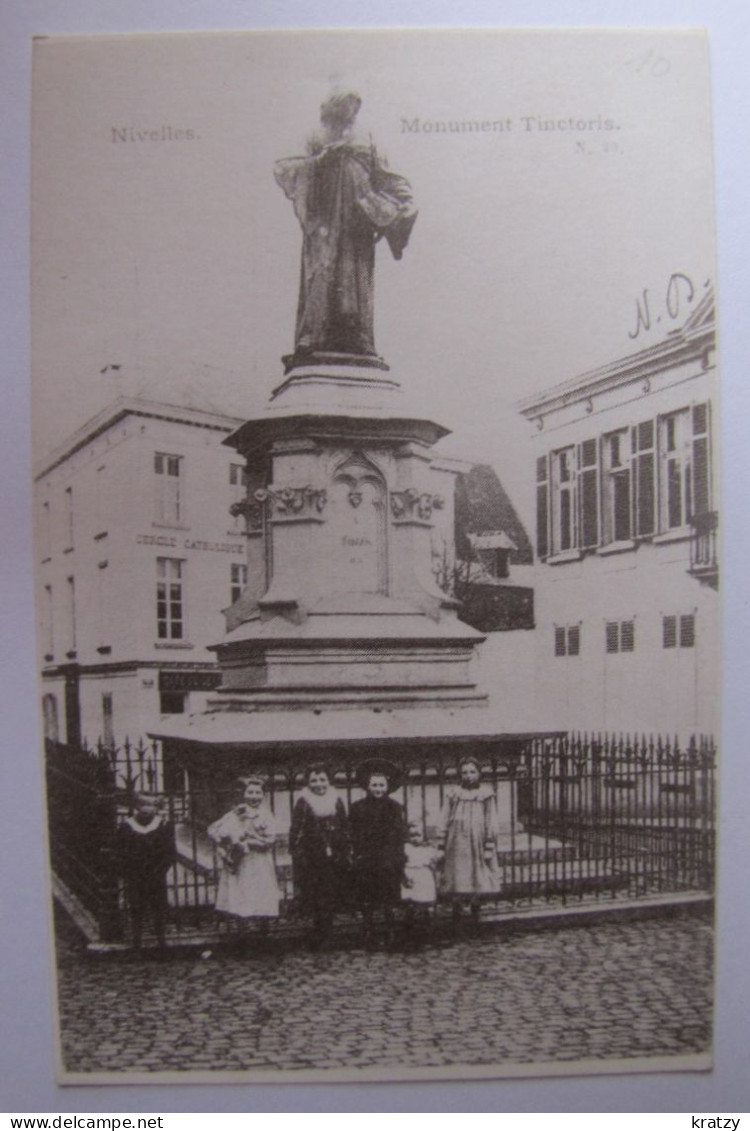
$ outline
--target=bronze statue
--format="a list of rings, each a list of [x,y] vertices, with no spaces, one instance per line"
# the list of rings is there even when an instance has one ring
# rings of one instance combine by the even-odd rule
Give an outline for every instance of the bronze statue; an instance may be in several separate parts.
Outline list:
[[[304,233],[294,355],[286,360],[287,368],[324,360],[355,361],[361,364],[378,364],[373,331],[373,279],[376,242],[385,236],[395,259],[400,259],[417,216],[408,181],[388,170],[372,144],[364,145],[353,138],[353,126],[362,101],[358,94],[351,92],[332,95],[321,107],[322,136],[311,139],[309,156],[278,160],[273,171],[278,183],[292,203]]]

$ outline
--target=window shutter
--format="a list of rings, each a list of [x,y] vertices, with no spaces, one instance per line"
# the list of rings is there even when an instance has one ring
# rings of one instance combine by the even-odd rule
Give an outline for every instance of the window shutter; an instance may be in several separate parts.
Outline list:
[[[695,618],[694,614],[680,616],[680,648],[691,648],[695,646]]]
[[[537,458],[536,465],[537,491],[537,553],[540,558],[546,558],[549,553],[549,498],[548,465],[547,456]]]
[[[592,439],[578,445],[578,493],[579,513],[581,517],[581,548],[591,548],[599,545],[599,494],[598,485],[599,475],[597,453],[597,441]]]
[[[637,536],[647,536],[655,533],[655,422],[652,420],[643,422],[632,429],[632,440],[634,471],[634,520],[633,527]]]
[[[568,654],[572,656],[577,656],[580,652],[580,626],[576,625],[568,628],[567,640]]]
[[[693,406],[692,415],[692,513],[690,517],[707,513],[710,509],[710,472],[709,449],[709,407],[708,402]]]
[[[666,649],[675,648],[677,643],[677,620],[676,616],[663,616],[663,647]]]
[[[555,627],[554,634],[554,652],[555,656],[565,656],[566,652],[566,631],[564,627]]]
[[[605,635],[606,643],[606,653],[617,653],[619,650],[619,622],[607,622]]]
[[[620,650],[623,652],[634,652],[634,621],[630,620],[621,622],[620,629]]]

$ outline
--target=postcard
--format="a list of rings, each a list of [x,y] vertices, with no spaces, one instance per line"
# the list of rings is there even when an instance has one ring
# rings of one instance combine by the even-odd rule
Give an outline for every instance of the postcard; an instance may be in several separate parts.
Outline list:
[[[363,1081],[701,1070],[711,1067],[719,661],[718,441],[713,193],[707,36],[699,31],[386,30],[206,33],[40,38],[34,42],[32,303],[35,560],[40,708],[56,950],[59,1080],[63,1083]]]

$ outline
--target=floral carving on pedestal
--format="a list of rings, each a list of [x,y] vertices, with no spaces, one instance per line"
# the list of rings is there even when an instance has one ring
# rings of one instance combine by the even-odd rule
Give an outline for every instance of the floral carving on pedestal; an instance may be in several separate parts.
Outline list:
[[[259,504],[267,506],[273,516],[288,519],[293,518],[304,519],[319,516],[323,511],[327,501],[327,493],[325,489],[317,489],[308,484],[302,487],[292,487],[260,489],[254,492],[254,498]]]
[[[257,532],[262,531],[263,527],[264,510],[263,505],[259,502],[248,498],[234,503],[229,507],[229,512],[232,517],[242,516],[246,518],[247,525],[248,532]]]
[[[257,532],[263,529],[265,515],[288,519],[306,519],[321,514],[327,502],[327,492],[323,489],[315,489],[310,484],[302,487],[262,488],[256,490],[244,500],[234,503],[230,508],[230,515],[235,516],[241,515],[246,518],[249,531]]]
[[[406,520],[416,519],[427,522],[431,519],[433,510],[443,509],[444,501],[442,496],[420,491],[413,487],[401,491],[390,492],[391,512],[395,519]]]

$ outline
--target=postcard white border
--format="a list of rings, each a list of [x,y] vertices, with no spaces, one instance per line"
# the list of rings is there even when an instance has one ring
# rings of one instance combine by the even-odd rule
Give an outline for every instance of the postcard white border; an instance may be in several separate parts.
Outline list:
[[[507,0],[503,3],[468,0],[461,5],[414,0],[405,12],[390,0],[374,0],[360,9],[332,0],[245,3],[240,0],[197,0],[188,7],[180,0],[85,0],[37,0],[0,14],[0,81],[4,152],[10,155],[12,174],[0,214],[5,233],[0,316],[5,331],[2,465],[4,538],[1,593],[6,651],[2,678],[4,798],[0,947],[6,1022],[0,1040],[0,1070],[7,1106],[15,1111],[152,1110],[154,1102],[164,1111],[642,1111],[738,1111],[747,1109],[746,1051],[749,977],[745,953],[750,924],[747,878],[750,763],[746,753],[748,600],[742,586],[750,553],[746,516],[750,487],[744,421],[750,420],[748,298],[746,285],[748,148],[743,108],[749,104],[750,23],[745,0]],[[716,134],[719,288],[724,434],[724,476],[725,708],[715,1070],[710,1074],[684,1073],[439,1083],[316,1085],[165,1085],[159,1092],[138,1086],[55,1086],[45,875],[33,656],[29,513],[27,239],[30,39],[32,35],[308,26],[456,26],[706,26],[711,38]]]

